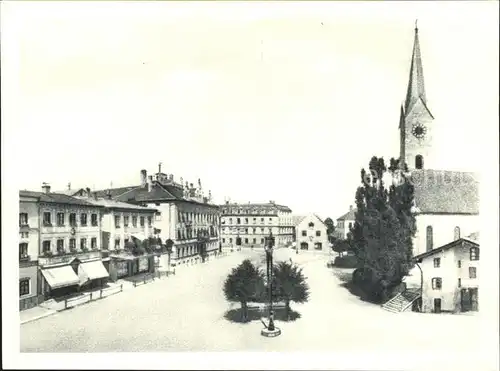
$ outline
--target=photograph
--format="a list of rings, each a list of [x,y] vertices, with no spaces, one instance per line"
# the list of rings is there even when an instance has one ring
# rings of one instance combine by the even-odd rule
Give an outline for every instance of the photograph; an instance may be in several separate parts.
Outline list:
[[[291,369],[442,370],[446,368],[488,371],[498,370],[498,42],[498,2],[357,2],[105,1],[16,2],[2,2],[2,262],[3,342],[10,355],[6,368],[203,369]]]

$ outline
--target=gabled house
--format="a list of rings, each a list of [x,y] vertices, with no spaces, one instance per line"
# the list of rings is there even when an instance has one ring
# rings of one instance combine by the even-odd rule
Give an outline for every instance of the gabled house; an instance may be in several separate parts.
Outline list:
[[[431,312],[435,313],[446,312],[479,311],[479,263],[480,253],[478,232],[469,236],[457,239],[435,249],[418,255],[414,258],[421,270],[422,288],[422,312]],[[415,273],[414,278],[420,276]]]
[[[337,221],[334,234],[337,239],[347,239],[347,236],[355,221],[355,214],[356,210],[351,204],[348,212],[337,219]]]
[[[298,250],[306,250],[330,253],[330,248],[327,232],[327,227],[321,218],[315,214],[309,214],[302,219],[296,227],[296,245]]]

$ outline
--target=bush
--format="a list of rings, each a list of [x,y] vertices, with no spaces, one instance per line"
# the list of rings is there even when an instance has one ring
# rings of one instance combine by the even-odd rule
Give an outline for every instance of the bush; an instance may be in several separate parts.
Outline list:
[[[358,262],[356,256],[348,255],[344,256],[339,256],[335,257],[333,264],[333,266],[343,268],[356,268]]]
[[[364,293],[363,298],[372,302],[379,303],[386,302],[392,295],[393,297],[395,291],[401,290],[401,287],[397,284],[381,279],[379,275],[375,271],[370,268],[358,268],[353,273],[352,280],[353,284],[359,288]]]

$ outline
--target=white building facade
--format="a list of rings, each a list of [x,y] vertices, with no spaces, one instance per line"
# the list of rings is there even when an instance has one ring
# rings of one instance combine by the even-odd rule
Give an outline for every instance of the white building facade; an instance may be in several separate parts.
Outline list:
[[[310,214],[303,218],[296,227],[296,246],[299,250],[303,250],[327,253],[330,253],[331,247],[330,249],[327,232],[327,227],[321,219],[316,214]]]

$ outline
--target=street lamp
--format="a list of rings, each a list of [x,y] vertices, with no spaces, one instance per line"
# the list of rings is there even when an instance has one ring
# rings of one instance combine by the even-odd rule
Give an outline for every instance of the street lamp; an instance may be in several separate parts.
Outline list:
[[[273,260],[273,248],[275,243],[275,239],[271,231],[269,237],[266,237],[265,246],[266,259],[267,275],[268,288],[269,296],[269,325],[266,326],[264,322],[265,328],[261,330],[261,335],[267,337],[275,337],[281,335],[281,330],[274,325],[274,316],[272,298],[272,282]]]

